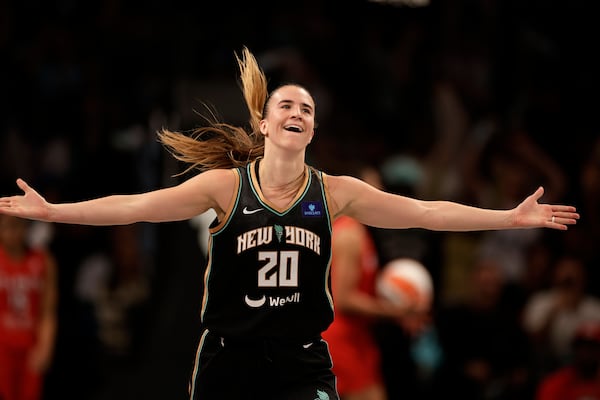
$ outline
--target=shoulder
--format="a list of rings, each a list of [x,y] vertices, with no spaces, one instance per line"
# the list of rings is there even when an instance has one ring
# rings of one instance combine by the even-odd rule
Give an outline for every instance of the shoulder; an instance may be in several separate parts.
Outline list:
[[[216,180],[225,179],[225,180],[234,179],[237,174],[238,176],[240,172],[246,168],[244,167],[237,167],[239,168],[221,169],[214,169],[205,171],[197,176],[203,176],[211,178]]]
[[[350,203],[354,201],[358,195],[370,186],[360,179],[351,176],[343,175],[331,175],[323,173],[323,177],[325,188],[331,203],[332,214],[336,217],[346,213],[344,211]]]
[[[230,169],[213,169],[202,172],[192,177],[178,185],[167,189],[170,196],[171,203],[176,203],[181,206],[178,208],[187,207],[190,209],[182,212],[187,217],[204,212],[210,208],[214,208],[218,214],[222,214],[227,208],[239,185],[240,175],[235,167]]]
[[[185,184],[191,186],[199,186],[203,191],[212,188],[217,191],[226,190],[231,188],[237,185],[239,181],[239,173],[237,168],[230,169],[214,169],[205,171],[189,179]]]

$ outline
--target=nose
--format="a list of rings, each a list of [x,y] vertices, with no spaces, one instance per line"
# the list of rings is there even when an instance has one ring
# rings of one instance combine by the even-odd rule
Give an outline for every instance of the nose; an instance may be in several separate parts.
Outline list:
[[[302,113],[302,106],[299,105],[299,106],[292,107],[292,116],[295,117],[301,117]]]

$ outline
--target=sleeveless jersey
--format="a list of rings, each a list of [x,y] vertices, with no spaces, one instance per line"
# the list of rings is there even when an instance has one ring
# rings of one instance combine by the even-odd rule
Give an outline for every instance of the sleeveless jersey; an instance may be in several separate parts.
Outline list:
[[[13,260],[0,246],[0,342],[8,345],[25,348],[33,344],[36,338],[38,322],[40,313],[40,304],[46,271],[46,261],[42,252],[30,249],[22,260]]]
[[[324,181],[326,175],[306,165],[304,181],[294,200],[286,210],[278,210],[263,195],[258,181],[257,172],[258,160],[245,166],[234,169],[237,179],[236,195],[231,208],[221,222],[214,221],[209,230],[210,234],[207,268],[205,274],[203,303],[201,316],[203,325],[210,330],[223,336],[245,340],[256,338],[300,339],[317,337],[327,328],[333,319],[333,306],[330,277],[331,251],[331,221]]]

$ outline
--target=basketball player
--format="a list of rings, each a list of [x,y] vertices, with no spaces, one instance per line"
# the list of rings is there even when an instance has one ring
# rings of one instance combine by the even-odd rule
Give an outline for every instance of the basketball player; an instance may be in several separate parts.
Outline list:
[[[0,214],[0,400],[38,400],[42,398],[44,376],[51,363],[56,333],[57,318],[56,313],[57,291],[54,260],[47,252],[27,247],[27,233],[28,221],[20,218]]]
[[[374,240],[367,227],[350,217],[342,216],[334,220],[332,239],[332,291],[335,308],[334,320],[322,335],[329,345],[333,363],[333,371],[337,378],[338,392],[342,400],[384,400],[388,397],[382,374],[381,353],[373,331],[373,324],[382,318],[398,320],[404,316],[411,307],[397,306],[376,295],[375,288],[378,271],[380,270],[379,258]],[[366,165],[356,165],[348,174],[357,177],[379,189],[383,188],[380,175],[376,168]]]
[[[364,224],[387,228],[420,228],[455,231],[546,227],[564,231],[580,217],[573,206],[537,203],[544,193],[541,187],[510,211],[483,209],[446,201],[424,201],[384,192],[356,178],[330,175],[305,164],[305,152],[315,133],[315,102],[308,90],[296,84],[286,84],[268,93],[266,77],[251,52],[244,47],[242,58],[237,58],[241,74],[241,84],[250,115],[250,133],[243,128],[216,121],[197,129],[192,137],[165,129],[159,131],[159,138],[176,159],[190,164],[186,172],[196,168],[201,172],[178,185],[144,193],[108,196],[84,201],[58,204],[48,202],[22,179],[16,181],[23,194],[0,198],[0,212],[32,219],[73,224],[106,225],[187,220],[212,208],[217,215],[210,228],[210,241],[201,314],[203,327],[190,386],[190,399],[330,400],[339,398],[327,345],[320,336],[333,320],[333,306],[330,289],[331,221],[340,215],[349,215]]]

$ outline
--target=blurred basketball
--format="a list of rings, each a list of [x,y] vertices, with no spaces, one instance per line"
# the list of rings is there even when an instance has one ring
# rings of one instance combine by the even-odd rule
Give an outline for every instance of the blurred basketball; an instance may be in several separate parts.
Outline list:
[[[430,273],[424,265],[415,259],[407,258],[399,258],[391,261],[384,266],[377,279],[376,284],[376,294],[400,306],[410,306],[418,310],[428,310],[431,306],[433,298],[433,281]]]

